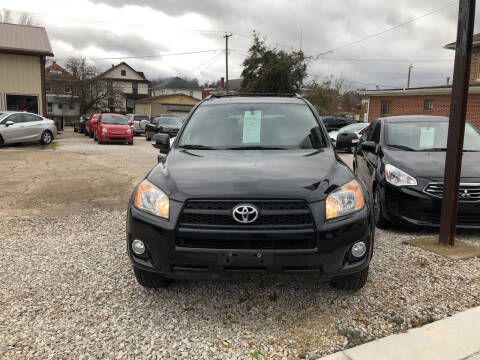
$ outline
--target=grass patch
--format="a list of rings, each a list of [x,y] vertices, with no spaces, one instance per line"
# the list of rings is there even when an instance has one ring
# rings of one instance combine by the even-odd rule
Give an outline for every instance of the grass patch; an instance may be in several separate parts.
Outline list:
[[[60,144],[54,141],[53,141],[48,145],[52,150],[56,150],[57,147],[61,145]]]
[[[253,359],[256,359],[263,355],[260,350],[256,350],[252,352],[248,355]]]

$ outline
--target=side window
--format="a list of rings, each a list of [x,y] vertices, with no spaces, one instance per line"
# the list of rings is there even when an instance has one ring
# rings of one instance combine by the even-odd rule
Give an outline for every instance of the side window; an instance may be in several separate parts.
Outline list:
[[[23,114],[23,122],[33,122],[40,121],[41,119],[40,117],[30,114]]]
[[[4,122],[11,121],[15,123],[22,123],[23,121],[23,114],[17,113],[18,114],[13,114],[6,119],[5,120]]]
[[[376,123],[372,130],[373,130],[372,133],[371,141],[373,141],[378,144],[380,141],[380,136],[381,124],[380,122],[376,122]]]

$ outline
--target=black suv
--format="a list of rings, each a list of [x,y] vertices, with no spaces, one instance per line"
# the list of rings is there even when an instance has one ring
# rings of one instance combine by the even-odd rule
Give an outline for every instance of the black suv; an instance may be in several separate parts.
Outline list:
[[[300,96],[238,96],[208,97],[193,109],[172,145],[169,134],[157,134],[153,136],[154,146],[161,150],[160,162],[134,190],[129,205],[127,219],[127,246],[137,280],[142,285],[148,287],[166,287],[172,279],[196,277],[219,278],[239,273],[302,274],[314,274],[338,288],[356,290],[365,285],[374,242],[374,221],[371,201],[363,184],[342,160],[338,158],[329,141],[326,131],[312,105]]]
[[[326,128],[328,133],[329,132],[338,130],[343,127],[351,124],[358,123],[358,121],[352,118],[338,117],[324,117],[323,116],[322,121]]]

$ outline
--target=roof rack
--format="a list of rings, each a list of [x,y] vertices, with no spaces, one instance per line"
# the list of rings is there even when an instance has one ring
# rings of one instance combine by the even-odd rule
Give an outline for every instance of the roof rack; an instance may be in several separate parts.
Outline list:
[[[207,98],[206,96],[205,100],[213,98],[234,97],[248,96],[249,97],[290,97],[303,98],[300,94],[284,93],[286,94],[278,93],[238,93],[236,94],[210,94]]]

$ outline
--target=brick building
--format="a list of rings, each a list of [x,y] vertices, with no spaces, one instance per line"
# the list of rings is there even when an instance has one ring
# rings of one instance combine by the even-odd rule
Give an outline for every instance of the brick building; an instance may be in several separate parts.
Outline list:
[[[361,91],[359,95],[362,95],[361,120],[366,121],[371,121],[379,117],[385,116],[406,115],[436,115],[449,116],[452,86],[447,86],[422,87],[401,89]],[[473,42],[472,56],[470,78],[469,95],[467,109],[467,120],[480,130],[480,33],[474,35]],[[449,43],[445,48],[455,50],[455,43]]]

